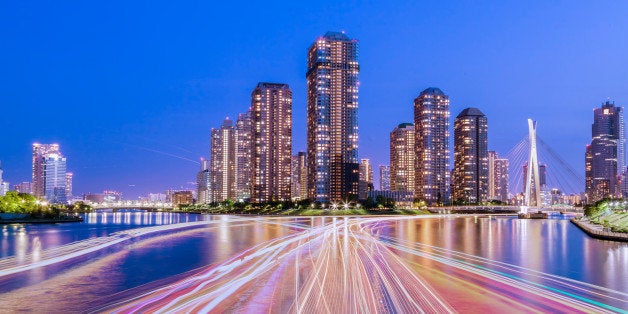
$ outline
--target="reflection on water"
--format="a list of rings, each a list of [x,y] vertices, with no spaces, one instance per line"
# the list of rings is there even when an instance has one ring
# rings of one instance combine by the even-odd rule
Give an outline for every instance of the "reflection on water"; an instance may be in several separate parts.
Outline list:
[[[84,221],[79,223],[35,224],[23,224],[1,225],[2,231],[0,238],[0,258],[17,255],[17,258],[24,258],[24,256],[37,250],[44,250],[77,241],[95,237],[106,236],[113,232],[147,226],[162,225],[205,220],[209,217],[205,215],[185,214],[172,213],[136,211],[119,211],[114,213],[110,212],[104,212],[92,213],[83,215]]]
[[[103,306],[103,296],[124,292],[120,297],[175,281],[184,273],[221,262],[258,244],[302,232],[314,227],[338,225],[330,230],[334,237],[348,233],[348,221],[355,218],[318,217],[280,218],[188,215],[183,214],[134,212],[87,214],[83,223],[42,225],[3,225],[0,240],[0,270],[6,257],[24,258],[29,255],[36,262],[44,251],[56,249],[73,242],[110,235],[115,232],[134,228],[199,221],[204,221],[203,225],[171,232],[151,234],[140,239],[131,239],[98,255],[87,255],[70,263],[37,268],[9,278],[0,277],[0,308],[9,310],[62,311],[78,311]],[[370,228],[380,238],[390,242],[422,244],[422,251],[428,254],[446,254],[455,259],[455,254],[464,253],[518,266],[528,269],[561,276],[621,291],[628,291],[628,244],[590,238],[567,220],[558,219],[542,220],[524,220],[502,217],[468,217],[459,218],[426,218],[414,219],[403,217],[373,222]],[[419,257],[408,252],[400,251],[394,253],[422,269],[436,269],[453,275],[457,271],[434,259]],[[329,244],[335,256],[346,256],[353,244],[344,237],[339,237],[340,241],[334,241]],[[36,299],[42,302],[27,304],[18,300]]]
[[[473,217],[454,218],[401,220],[387,225],[393,237],[475,255],[531,269],[599,285],[621,291],[628,291],[628,244],[620,242],[600,240],[591,238],[566,219],[535,220],[498,217],[487,218]]]

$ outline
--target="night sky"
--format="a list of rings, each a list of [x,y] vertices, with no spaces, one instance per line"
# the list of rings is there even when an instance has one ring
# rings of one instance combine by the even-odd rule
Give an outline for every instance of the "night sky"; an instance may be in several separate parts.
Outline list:
[[[5,179],[13,184],[31,180],[31,143],[59,143],[68,161],[68,169],[74,173],[74,195],[109,189],[122,191],[126,199],[171,188],[189,188],[195,180],[199,157],[209,155],[209,132],[227,116],[234,118],[249,107],[251,90],[261,81],[288,83],[294,96],[293,151],[305,150],[306,84],[306,50],[312,42],[329,30],[342,31],[359,40],[360,81],[359,116],[361,158],[371,158],[373,165],[387,164],[389,133],[398,123],[413,121],[413,100],[425,87],[438,87],[450,96],[452,117],[468,106],[477,107],[487,115],[489,123],[489,148],[505,155],[527,132],[526,118],[538,120],[538,135],[584,175],[584,147],[590,140],[592,109],[608,99],[623,107],[628,101],[628,1],[463,1],[454,4],[443,1],[389,1],[373,2],[303,1],[243,3],[230,1],[4,1],[0,3],[0,153]]]

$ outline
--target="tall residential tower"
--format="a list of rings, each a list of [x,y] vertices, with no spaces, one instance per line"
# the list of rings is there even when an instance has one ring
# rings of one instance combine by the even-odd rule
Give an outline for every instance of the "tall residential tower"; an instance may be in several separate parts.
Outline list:
[[[487,134],[488,130],[487,119],[485,115],[477,108],[466,108],[457,116],[454,122],[454,165],[452,183],[452,200],[459,203],[470,203],[474,204],[487,201],[488,197],[488,186],[489,176],[488,153],[487,146],[488,138]]]
[[[594,121],[592,125],[592,140],[590,145],[587,149],[587,159],[590,159],[590,171],[587,171],[587,180],[586,192],[589,202],[594,202],[606,197],[621,197],[620,183],[619,180],[621,174],[626,170],[625,161],[625,144],[626,140],[624,127],[623,108],[619,107],[608,101],[607,101],[599,108],[594,109]]]
[[[449,129],[449,120],[450,116],[449,105],[449,98],[438,88],[430,87],[421,92],[414,102],[415,142],[415,198],[423,200],[428,204],[447,203],[449,199],[450,168],[449,161],[450,152],[449,147],[450,134]]]
[[[328,32],[323,36],[319,37],[310,47],[308,51],[307,86],[307,130],[308,174],[308,195],[311,200],[326,203],[333,201],[353,200],[357,199],[359,180],[358,139],[358,77],[359,69],[357,40],[351,39],[344,33]]]
[[[228,199],[235,200],[236,196],[235,167],[235,130],[233,126],[233,122],[227,117],[223,122],[220,128],[212,128],[211,133],[211,148],[210,171],[210,202],[221,202]]]
[[[287,84],[269,83],[259,83],[252,93],[251,98],[252,140],[253,144],[252,175],[252,190],[251,201],[257,203],[261,202],[291,200],[291,166],[292,144],[292,92]]]
[[[37,197],[52,203],[67,203],[66,186],[66,158],[62,156],[58,144],[41,144],[33,143],[32,168],[32,183],[33,194]]]
[[[246,113],[238,115],[235,128],[236,162],[236,197],[238,201],[242,200],[243,201],[251,199],[252,181],[253,145],[252,135],[253,135],[251,112],[247,111]]]
[[[415,128],[412,123],[401,123],[390,134],[390,191],[403,191],[414,192],[415,188]]]

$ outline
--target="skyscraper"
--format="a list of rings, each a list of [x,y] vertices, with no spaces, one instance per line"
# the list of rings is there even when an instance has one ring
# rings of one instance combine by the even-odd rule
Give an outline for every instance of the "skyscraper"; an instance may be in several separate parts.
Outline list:
[[[235,189],[236,185],[235,178],[235,132],[232,121],[227,117],[223,122],[220,128],[212,128],[211,133],[211,148],[210,171],[210,202],[221,202],[228,199],[235,200]]]
[[[292,92],[287,84],[267,83],[259,83],[252,93],[251,113],[253,130],[252,136],[253,144],[252,185],[252,201],[257,202],[291,200],[291,166],[292,144]]]
[[[453,190],[452,195],[453,201],[461,203],[478,203],[485,202],[488,197],[488,181],[489,177],[487,144],[488,140],[487,134],[488,130],[487,118],[478,108],[466,108],[459,113],[454,122],[454,165],[452,183]]]
[[[251,176],[253,157],[252,123],[250,110],[243,114],[239,114],[236,123],[235,133],[236,149],[236,198],[239,200],[249,200],[251,196],[252,181]]]
[[[65,181],[65,186],[66,196],[68,199],[72,197],[73,183],[73,173],[69,172],[66,172]]]
[[[370,163],[370,159],[366,158],[362,158],[359,167],[359,199],[366,199],[368,196],[368,192],[373,190],[373,174],[372,167]]]
[[[395,191],[407,191],[414,192],[415,188],[415,126],[411,123],[401,123],[390,134],[390,190]]]
[[[197,174],[197,204],[206,204],[210,202],[210,168],[209,161],[201,157],[200,164],[200,170]]]
[[[449,98],[440,89],[431,87],[424,90],[414,101],[415,143],[415,197],[425,201],[429,204],[447,203],[449,199],[449,182],[450,178],[449,161],[449,141],[450,137],[449,128]]]
[[[619,181],[620,174],[625,170],[625,134],[623,114],[623,108],[615,106],[614,103],[607,101],[599,108],[594,109],[594,121],[592,125],[592,139],[590,147],[590,165],[591,169],[588,173],[586,194],[589,202],[594,202],[605,197],[620,197],[621,193]],[[587,149],[587,158],[589,153]]]
[[[32,163],[32,191],[33,195],[39,198],[43,198],[45,193],[45,181],[44,170],[45,166],[44,161],[45,156],[49,154],[55,154],[60,155],[59,146],[58,144],[42,144],[37,143],[33,144]]]
[[[508,179],[509,181],[508,172],[509,163],[508,159],[501,158],[500,159],[496,151],[488,151],[488,200],[498,200],[502,202],[508,202]]]
[[[379,166],[380,180],[380,185],[379,187],[380,191],[390,191],[391,186],[390,185],[390,166],[388,165],[381,165]]]
[[[307,135],[308,167],[308,197],[314,201],[325,202],[357,199],[358,194],[359,176],[358,147],[358,122],[357,118],[358,100],[358,77],[359,69],[357,40],[351,39],[343,33],[329,32],[318,38],[310,47],[308,51],[307,90]]]
[[[4,196],[9,190],[9,183],[3,181],[3,173],[1,161],[0,162],[0,196]]]
[[[291,192],[293,200],[302,200],[307,199],[307,152],[298,152],[297,154],[292,156],[292,187]]]
[[[67,203],[66,186],[66,158],[62,156],[58,144],[41,144],[35,143],[33,146],[32,166],[33,190],[33,194],[37,197],[52,203]]]

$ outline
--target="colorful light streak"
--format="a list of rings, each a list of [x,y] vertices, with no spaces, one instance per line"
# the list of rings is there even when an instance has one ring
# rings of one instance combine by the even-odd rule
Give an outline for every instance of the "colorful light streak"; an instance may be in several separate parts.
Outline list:
[[[200,269],[193,275],[149,291],[140,291],[132,297],[121,300],[111,299],[109,305],[97,311],[123,313],[140,312],[159,313],[182,312],[338,312],[343,313],[366,312],[371,313],[394,312],[434,312],[479,311],[496,305],[513,311],[625,313],[628,306],[628,293],[458,251],[403,239],[390,232],[389,227],[399,221],[425,218],[430,216],[420,217],[352,217],[342,218],[322,217],[302,218],[300,223],[281,217],[222,217],[216,220],[132,229],[43,251],[37,257],[30,255],[19,259],[15,257],[0,259],[0,278],[33,269],[73,259],[137,237],[152,236],[165,231],[177,232],[192,228],[227,228],[270,225],[284,227],[292,231],[259,243],[219,263]],[[430,260],[430,267],[423,266],[416,261]],[[446,279],[439,282],[433,279],[438,277]]]

